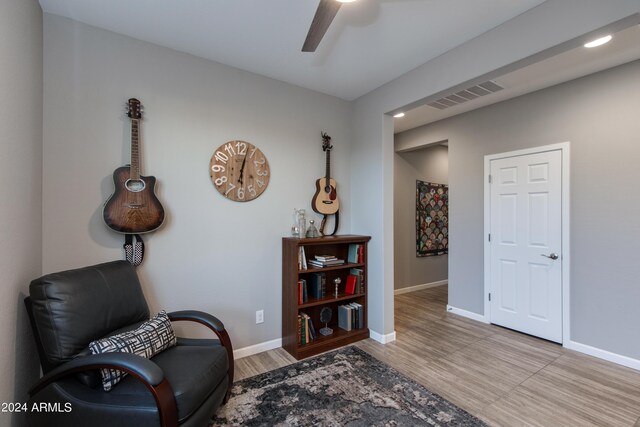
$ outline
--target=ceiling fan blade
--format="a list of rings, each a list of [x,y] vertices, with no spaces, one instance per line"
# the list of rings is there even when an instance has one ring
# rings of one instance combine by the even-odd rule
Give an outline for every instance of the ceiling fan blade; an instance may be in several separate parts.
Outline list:
[[[320,43],[332,21],[336,15],[342,4],[336,0],[320,0],[319,4],[302,48],[302,52],[314,52]]]

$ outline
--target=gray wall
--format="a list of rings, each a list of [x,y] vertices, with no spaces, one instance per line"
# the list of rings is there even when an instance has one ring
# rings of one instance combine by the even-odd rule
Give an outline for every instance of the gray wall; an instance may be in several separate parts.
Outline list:
[[[0,402],[25,401],[27,390],[39,376],[37,355],[23,302],[30,280],[39,276],[41,272],[42,170],[42,12],[36,0],[3,0],[0,4],[0,93],[0,197],[0,223],[2,227],[0,242],[0,287],[3,293],[0,302]],[[21,425],[24,420],[18,415],[0,413],[0,425]]]
[[[501,75],[503,66],[508,68],[521,61],[527,62],[558,52],[556,46],[561,45],[565,48],[576,46],[615,24],[618,20],[629,17],[636,19],[640,9],[640,3],[636,0],[548,0],[538,6],[412,70],[356,100],[354,104],[353,137],[353,155],[351,177],[353,198],[351,207],[353,232],[373,235],[369,248],[369,323],[371,330],[392,340],[394,329],[393,286],[394,278],[393,233],[393,120],[388,113],[420,104],[427,97],[436,98],[454,88],[463,88]]]
[[[403,133],[397,148],[409,148],[425,138],[436,140],[448,139],[450,166],[450,235],[449,302],[453,306],[477,313],[483,313],[483,155],[566,141],[571,141],[571,340],[633,358],[640,359],[640,313],[638,309],[640,266],[637,259],[640,252],[640,202],[638,198],[638,183],[640,179],[640,119],[640,60],[619,67]]]
[[[413,151],[396,153],[394,159],[394,289],[398,289],[447,280],[448,274],[448,255],[421,257],[416,257],[416,180],[444,184],[448,184],[448,147],[440,145],[434,145]],[[427,144],[432,141],[422,141]]]
[[[162,229],[146,237],[146,258],[139,271],[145,293],[153,309],[199,309],[217,314],[227,325],[236,349],[281,338],[281,237],[290,234],[293,208],[310,207],[316,179],[324,175],[325,160],[320,135],[323,130],[333,137],[332,175],[336,178],[342,205],[340,233],[350,232],[350,192],[349,171],[352,108],[349,102],[168,49],[49,14],[45,16],[44,85],[44,181],[43,270],[47,272],[122,258],[123,237],[109,230],[101,220],[102,205],[113,190],[111,174],[115,168],[129,162],[129,123],[122,106],[130,96],[139,97],[146,111],[141,125],[142,173],[158,177],[157,193],[166,210],[168,218]],[[225,199],[215,189],[209,177],[209,161],[217,146],[234,138],[252,142],[266,154],[271,168],[271,181],[266,191],[254,201],[239,204]],[[264,324],[255,325],[255,310],[264,309]]]

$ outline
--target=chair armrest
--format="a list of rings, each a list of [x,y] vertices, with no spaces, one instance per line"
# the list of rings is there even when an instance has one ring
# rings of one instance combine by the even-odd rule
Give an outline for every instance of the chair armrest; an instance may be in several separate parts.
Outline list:
[[[182,321],[180,320],[192,321],[200,323],[208,327],[216,332],[220,332],[225,329],[224,325],[219,319],[212,315],[208,313],[194,310],[185,310],[183,311],[177,311],[169,313],[168,312],[168,316],[171,321]]]
[[[168,316],[171,321],[193,321],[205,325],[215,333],[218,337],[222,346],[226,348],[229,365],[228,373],[229,379],[228,389],[223,403],[227,402],[230,396],[234,375],[234,360],[232,343],[223,323],[219,319],[212,315],[204,312],[193,310],[187,310],[168,313]]]
[[[74,359],[52,370],[40,379],[38,383],[29,390],[29,396],[32,397],[47,386],[74,373],[101,368],[115,369],[125,372],[143,383],[151,392],[156,402],[162,426],[171,427],[178,425],[177,409],[173,390],[165,378],[162,369],[150,360],[134,354],[122,352],[114,352],[85,356]]]

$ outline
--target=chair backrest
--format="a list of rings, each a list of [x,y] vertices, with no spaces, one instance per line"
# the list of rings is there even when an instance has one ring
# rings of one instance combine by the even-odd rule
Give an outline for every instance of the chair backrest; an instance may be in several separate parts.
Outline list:
[[[40,354],[42,367],[45,372],[69,360],[86,348],[91,341],[104,337],[116,330],[149,319],[149,310],[136,273],[131,264],[125,261],[116,261],[83,268],[48,274],[31,282],[29,289],[30,296],[25,302],[29,311]]]

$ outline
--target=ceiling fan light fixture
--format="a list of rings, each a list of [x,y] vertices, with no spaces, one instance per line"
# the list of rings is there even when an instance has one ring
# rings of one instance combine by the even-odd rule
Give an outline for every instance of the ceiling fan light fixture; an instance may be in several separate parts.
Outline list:
[[[585,44],[584,43],[584,47],[589,48],[600,46],[608,42],[612,39],[612,35],[609,35],[602,37]]]

